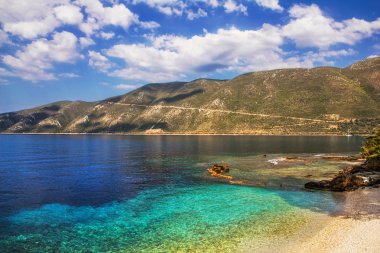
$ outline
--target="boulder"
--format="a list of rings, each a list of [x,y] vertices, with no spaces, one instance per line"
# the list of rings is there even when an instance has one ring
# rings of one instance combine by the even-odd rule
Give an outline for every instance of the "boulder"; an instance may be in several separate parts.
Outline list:
[[[351,166],[346,168],[338,173],[332,180],[324,180],[317,182],[309,182],[305,184],[305,188],[310,189],[324,190],[337,191],[341,191],[354,190],[360,187],[372,186],[380,184],[380,173],[376,171],[370,170],[364,166]]]

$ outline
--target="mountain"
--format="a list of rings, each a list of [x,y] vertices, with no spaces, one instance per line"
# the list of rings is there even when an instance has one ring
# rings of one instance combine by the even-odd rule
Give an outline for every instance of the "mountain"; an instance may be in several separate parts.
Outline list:
[[[105,132],[120,133],[189,133],[264,134],[367,134],[380,127],[380,57],[358,62],[346,68],[322,67],[307,69],[284,69],[246,73],[230,80],[199,79],[189,82],[177,82],[148,84],[126,94],[91,103],[79,101],[66,101],[54,103],[27,110],[0,114],[0,132],[9,133],[43,133],[101,133]]]

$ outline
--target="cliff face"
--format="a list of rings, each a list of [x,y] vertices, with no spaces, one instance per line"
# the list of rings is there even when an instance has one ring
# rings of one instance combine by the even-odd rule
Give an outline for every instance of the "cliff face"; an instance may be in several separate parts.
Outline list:
[[[372,58],[352,65],[344,69],[328,67],[322,67],[310,69],[287,69],[257,72],[245,74],[230,80],[220,80],[200,79],[188,82],[149,84],[124,95],[93,103],[79,102],[60,102],[13,113],[0,114],[0,132],[97,132],[150,133],[223,133],[270,134],[344,134],[349,133],[367,134],[380,125],[380,58]]]

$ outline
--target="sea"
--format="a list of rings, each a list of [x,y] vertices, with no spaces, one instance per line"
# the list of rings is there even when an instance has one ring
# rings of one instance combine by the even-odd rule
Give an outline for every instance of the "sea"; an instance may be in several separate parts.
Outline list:
[[[304,190],[304,182],[329,177],[345,165],[340,162],[321,159],[325,156],[358,155],[363,141],[363,137],[329,136],[183,136],[76,135],[0,135],[0,252],[237,252],[248,245],[253,249],[278,238],[286,238],[301,230],[320,214],[332,215],[339,210],[344,201],[337,193]],[[232,180],[211,177],[206,169],[214,164],[229,164]]]

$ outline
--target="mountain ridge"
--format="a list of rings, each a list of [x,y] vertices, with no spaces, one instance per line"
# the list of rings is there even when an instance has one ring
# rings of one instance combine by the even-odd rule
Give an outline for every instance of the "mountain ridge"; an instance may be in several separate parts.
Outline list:
[[[125,94],[94,102],[74,101],[61,101],[21,111],[0,114],[0,132],[7,133],[114,133],[173,134],[177,133],[192,134],[368,134],[380,126],[380,57],[358,61],[345,68],[327,67],[267,70],[242,74],[229,80],[222,80],[201,78],[188,82],[151,83]]]

